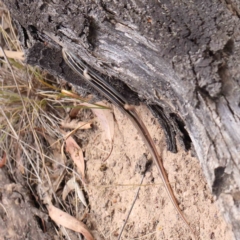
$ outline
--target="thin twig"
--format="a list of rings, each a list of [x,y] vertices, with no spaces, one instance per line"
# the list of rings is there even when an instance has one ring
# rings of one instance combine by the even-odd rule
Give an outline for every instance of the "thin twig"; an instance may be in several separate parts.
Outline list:
[[[125,221],[122,227],[119,235],[118,240],[120,240],[124,229],[131,213],[135,203],[138,197],[140,189],[144,179],[145,175],[144,173],[143,175],[137,191],[133,202],[127,216]]]

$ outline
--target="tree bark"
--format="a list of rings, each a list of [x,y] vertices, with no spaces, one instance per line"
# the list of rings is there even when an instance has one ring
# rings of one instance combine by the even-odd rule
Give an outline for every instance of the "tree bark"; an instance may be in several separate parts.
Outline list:
[[[240,155],[240,127],[239,123],[240,111],[240,13],[240,4],[238,0],[218,0],[168,1],[164,0],[136,1],[81,1],[73,0],[69,1],[53,0],[4,0],[16,22],[21,33],[21,41],[27,52],[27,62],[44,68],[56,75],[60,76],[82,88],[82,92],[91,90],[82,80],[78,78],[64,62],[62,58],[61,48],[63,47],[76,54],[92,68],[100,73],[110,77],[109,82],[125,95],[131,102],[146,101],[158,116],[160,111],[163,115],[170,130],[165,133],[180,134],[187,149],[189,145],[188,133],[192,142],[193,147],[200,162],[208,183],[226,219],[232,226],[236,239],[240,239],[240,174],[239,169]],[[169,150],[175,151],[174,147],[169,146]]]

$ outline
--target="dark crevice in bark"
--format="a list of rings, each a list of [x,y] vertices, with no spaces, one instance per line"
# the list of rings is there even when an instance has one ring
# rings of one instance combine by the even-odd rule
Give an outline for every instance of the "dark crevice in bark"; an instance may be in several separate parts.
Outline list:
[[[149,109],[150,109],[153,114],[157,119],[164,131],[165,136],[166,140],[167,146],[168,151],[175,153],[177,152],[176,138],[175,137],[176,133],[172,125],[172,123],[171,119],[167,117],[162,107],[158,105],[154,105],[148,104]]]
[[[226,175],[228,174],[224,173],[225,169],[225,167],[219,167],[214,170],[215,179],[212,187],[213,191],[214,194],[218,197],[221,193],[224,187],[225,179],[228,176]]]
[[[190,150],[192,145],[192,142],[188,132],[187,131],[185,127],[185,124],[183,120],[181,119],[180,118],[177,114],[173,113],[170,114],[170,115],[173,120],[173,122],[175,122],[178,128],[181,133],[181,138],[184,145],[186,151]]]

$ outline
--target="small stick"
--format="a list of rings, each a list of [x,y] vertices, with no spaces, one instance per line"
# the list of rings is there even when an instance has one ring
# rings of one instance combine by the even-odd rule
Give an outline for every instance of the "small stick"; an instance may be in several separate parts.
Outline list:
[[[146,174],[143,174],[140,184],[137,191],[134,199],[130,209],[129,210],[128,214],[124,223],[121,229],[120,233],[118,237],[118,240],[120,240],[124,229],[131,213],[135,203],[138,197],[140,189],[144,179],[145,175]]]

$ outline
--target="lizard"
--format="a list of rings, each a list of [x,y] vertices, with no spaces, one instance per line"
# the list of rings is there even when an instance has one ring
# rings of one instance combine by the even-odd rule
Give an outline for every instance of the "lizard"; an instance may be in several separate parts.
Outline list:
[[[163,165],[163,162],[158,152],[154,142],[147,128],[141,119],[136,109],[133,105],[128,104],[127,100],[110,85],[97,73],[89,69],[85,63],[81,60],[76,55],[64,48],[62,50],[64,60],[72,70],[76,72],[80,76],[84,78],[88,83],[107,99],[119,108],[121,112],[127,116],[135,126],[142,138],[152,156],[161,178],[163,182],[169,198],[171,201],[175,209],[180,216],[183,221],[189,228],[194,235],[195,235],[193,230],[187,220],[180,208],[177,201],[172,188],[169,182],[167,174]]]

